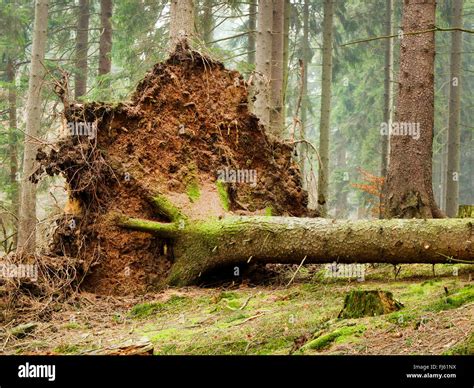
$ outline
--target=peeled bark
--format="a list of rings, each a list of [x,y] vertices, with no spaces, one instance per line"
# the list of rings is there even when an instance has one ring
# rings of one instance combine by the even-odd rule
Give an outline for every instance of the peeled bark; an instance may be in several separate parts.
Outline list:
[[[462,36],[462,31],[452,31],[451,58],[450,96],[449,107],[448,134],[448,147],[446,179],[446,213],[448,217],[455,217],[458,211],[459,195],[460,157],[460,144],[461,140],[460,135],[461,101],[461,82],[460,78],[461,66]],[[453,0],[453,27],[462,28],[463,23],[462,20],[463,0]]]
[[[35,18],[33,32],[32,52],[26,113],[26,126],[23,165],[23,179],[21,185],[21,194],[19,214],[18,237],[17,248],[20,254],[30,255],[34,253],[36,246],[36,184],[27,179],[35,170],[35,163],[37,148],[37,140],[35,140],[39,131],[41,119],[41,92],[44,81],[45,68],[43,64],[45,53],[47,34],[48,8],[49,4],[49,0],[37,0],[35,7]]]
[[[319,150],[321,161],[318,176],[318,209],[322,217],[327,217],[329,180],[329,138],[330,126],[331,104],[332,68],[333,26],[334,0],[324,0],[324,7],[323,36],[323,50],[321,104],[321,108]]]
[[[305,218],[253,216],[249,217],[229,217],[196,221],[178,217],[167,223],[117,216],[114,221],[123,228],[147,232],[172,240],[175,260],[169,276],[166,282],[171,285],[185,285],[195,282],[201,274],[218,267],[244,264],[248,262],[298,264],[305,258],[305,263],[390,263],[394,264],[407,263],[445,263],[471,260],[474,254],[472,219],[418,220],[398,220],[354,221]]]
[[[390,162],[385,189],[385,216],[401,218],[437,218],[444,217],[435,202],[432,185],[432,152],[434,117],[434,72],[435,40],[434,31],[411,35],[407,33],[431,30],[435,28],[435,15],[436,5],[435,0],[427,0],[423,2],[416,0],[405,0],[403,7],[403,30],[404,34],[401,40],[400,53],[399,92],[396,122],[399,127],[404,126],[403,130],[399,129],[390,136]]]

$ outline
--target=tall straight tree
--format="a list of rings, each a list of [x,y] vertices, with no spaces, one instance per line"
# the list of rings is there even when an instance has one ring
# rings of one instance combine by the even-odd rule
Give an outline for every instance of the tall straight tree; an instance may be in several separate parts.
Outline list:
[[[20,201],[17,249],[20,254],[30,255],[34,253],[36,246],[36,185],[28,179],[34,171],[37,148],[36,139],[40,128],[41,118],[41,92],[44,81],[45,70],[43,61],[45,56],[47,33],[49,0],[36,0],[35,5],[35,15],[33,31],[32,50],[28,91],[26,113],[26,125],[23,164],[23,170],[21,188],[21,197]]]
[[[300,137],[301,140],[306,139],[306,130],[308,123],[307,117],[308,115],[308,67],[310,60],[309,29],[309,0],[304,0],[303,9],[303,30],[301,46],[302,46],[302,57],[301,92],[302,96],[301,96]],[[300,145],[300,167],[303,178],[303,187],[306,187],[305,170],[306,158],[308,147],[306,143],[302,142]]]
[[[271,99],[270,122],[270,129],[274,135],[281,138],[283,130],[283,98],[284,76],[284,70],[283,66],[284,62],[284,37],[285,15],[285,0],[273,0],[272,36],[272,53],[271,74],[271,78],[270,82],[271,86]]]
[[[446,213],[448,217],[455,217],[458,211],[459,195],[460,154],[460,128],[461,106],[461,82],[460,82],[462,42],[462,31],[452,31],[452,37],[450,67],[450,98],[449,103],[447,165],[446,178]],[[453,0],[452,5],[452,21],[453,27],[462,28],[463,20],[462,16],[463,8],[463,0]]]
[[[185,38],[190,39],[195,35],[194,12],[194,0],[171,0],[170,11],[170,23],[169,27],[170,39],[170,49],[173,50],[181,39]]]
[[[88,36],[90,12],[89,7],[89,0],[79,0],[77,29],[76,32],[75,69],[75,98],[78,99],[86,94],[87,90],[88,55]]]
[[[400,46],[400,62],[398,104],[396,115],[396,124],[405,126],[405,131],[392,131],[390,139],[390,160],[385,188],[385,217],[406,218],[435,218],[444,216],[435,203],[432,186],[432,148],[434,117],[434,73],[435,39],[434,31],[415,34],[410,33],[435,29],[435,22],[436,0],[404,0],[403,5],[403,14],[402,23],[403,33]],[[413,130],[406,130],[409,125]]]
[[[256,38],[255,32],[257,25],[257,0],[250,0],[249,5],[249,12],[248,27],[249,31],[248,38],[248,47],[247,62],[250,64],[255,65]]]
[[[112,26],[111,21],[113,9],[113,5],[112,0],[100,0],[100,10],[101,32],[99,43],[99,62],[98,75],[105,75],[111,73],[111,62],[112,40]]]
[[[393,38],[389,38],[385,40],[385,47],[384,90],[384,111],[383,115],[385,123],[392,123],[392,117],[393,87]],[[393,15],[394,11],[393,0],[386,0],[385,23],[385,36],[393,36]],[[388,159],[389,137],[387,134],[386,136],[382,136],[381,165],[381,176],[385,177],[387,173]]]
[[[18,218],[19,204],[18,166],[17,125],[17,100],[16,77],[16,67],[13,59],[9,57],[7,61],[8,100],[9,112],[9,145],[10,173],[11,197],[11,201],[12,205],[11,210],[14,216]],[[15,242],[17,238],[15,237]]]
[[[321,112],[319,129],[320,137],[319,152],[321,160],[321,165],[318,172],[318,208],[322,217],[327,217],[327,210],[329,179],[329,139],[330,127],[331,105],[332,73],[332,59],[333,37],[333,28],[334,0],[324,0],[323,35],[322,72]]]
[[[270,85],[272,66],[272,39],[273,17],[273,4],[272,0],[259,0],[258,4],[257,23],[256,56],[256,61],[255,94],[254,112],[262,124],[266,126],[270,125],[270,108],[271,102]]]

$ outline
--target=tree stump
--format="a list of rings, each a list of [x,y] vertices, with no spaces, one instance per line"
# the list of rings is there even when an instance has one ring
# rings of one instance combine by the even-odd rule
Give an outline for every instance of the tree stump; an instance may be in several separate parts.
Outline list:
[[[403,304],[393,299],[392,293],[387,291],[373,290],[369,290],[365,291],[361,290],[354,290],[346,295],[343,308],[337,318],[349,319],[347,318],[358,318],[366,316],[373,316],[387,314],[398,310],[403,307]]]

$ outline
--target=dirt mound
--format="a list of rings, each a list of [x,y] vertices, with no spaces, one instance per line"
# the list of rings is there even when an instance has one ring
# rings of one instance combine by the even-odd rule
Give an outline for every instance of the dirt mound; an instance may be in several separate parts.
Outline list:
[[[255,116],[249,113],[247,102],[248,96],[246,82],[238,72],[225,69],[223,65],[181,45],[165,63],[158,63],[139,84],[130,102],[113,106],[101,103],[73,104],[65,107],[65,116],[71,132],[51,153],[40,152],[38,156],[41,166],[35,176],[36,180],[44,172],[50,175],[64,174],[70,190],[69,214],[65,216],[55,235],[53,250],[56,255],[81,256],[84,262],[84,287],[95,292],[124,294],[144,292],[156,286],[167,273],[174,259],[170,242],[142,232],[124,230],[111,222],[112,215],[117,213],[146,219],[164,221],[164,217],[157,212],[151,200],[156,195],[164,196],[195,218],[224,215],[228,213],[309,216],[306,192],[302,190],[300,172],[291,157],[292,147],[269,138]]]

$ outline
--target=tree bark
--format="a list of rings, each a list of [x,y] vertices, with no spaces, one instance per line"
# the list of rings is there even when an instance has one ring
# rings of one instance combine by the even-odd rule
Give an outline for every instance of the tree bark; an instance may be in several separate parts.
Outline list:
[[[282,137],[283,127],[283,95],[284,73],[283,67],[284,53],[284,33],[285,0],[273,0],[273,7],[272,30],[272,52],[271,75],[271,99],[270,122],[270,129],[275,136]]]
[[[19,212],[19,220],[17,249],[20,254],[30,255],[34,254],[36,246],[36,184],[32,183],[28,178],[35,171],[35,162],[37,150],[37,142],[36,138],[39,131],[41,120],[41,92],[45,73],[44,62],[47,34],[49,0],[36,0],[35,7],[35,15],[33,33],[32,51],[27,103],[26,114],[26,124],[24,150],[20,205]]]
[[[384,82],[384,123],[392,123],[392,112],[393,90],[393,38],[389,38],[385,40],[385,66],[384,73],[385,71]],[[386,5],[385,36],[393,36],[393,13],[394,11],[393,0],[386,0]],[[381,137],[382,142],[381,159],[381,176],[386,177],[387,173],[388,159],[389,137],[388,135]]]
[[[270,92],[270,85],[272,65],[272,37],[273,15],[273,4],[272,0],[259,0],[257,18],[256,60],[255,91],[254,93],[255,97],[254,112],[262,124],[268,127],[270,123],[270,107],[271,103]]]
[[[8,90],[9,118],[9,140],[8,151],[10,166],[11,206],[11,211],[15,217],[18,217],[19,209],[18,159],[17,118],[17,103],[16,80],[16,69],[12,59],[9,57],[7,65],[7,82],[9,83]],[[17,234],[14,239],[16,245]]]
[[[191,40],[195,34],[194,19],[194,0],[171,0],[170,13],[170,25],[169,29],[170,35],[170,50],[173,51],[178,43],[183,39]]]
[[[86,94],[87,90],[88,56],[88,41],[89,19],[90,14],[89,7],[89,0],[79,0],[77,31],[76,34],[76,50],[75,54],[76,56],[75,63],[76,61],[75,82],[75,99],[77,100]]]
[[[460,128],[461,106],[461,82],[460,78],[461,66],[462,38],[462,31],[452,31],[452,36],[450,68],[451,75],[450,80],[450,93],[449,108],[448,131],[448,149],[446,179],[446,213],[448,217],[456,217],[459,201],[459,186],[460,164]],[[463,0],[453,0],[452,7],[452,22],[453,27],[462,28],[462,22]]]
[[[201,20],[200,25],[201,38],[205,44],[209,44],[213,39],[214,20],[213,15],[213,0],[204,0],[202,5],[203,11]]]
[[[117,216],[114,221],[123,228],[147,232],[172,240],[175,261],[170,274],[166,282],[171,285],[186,285],[194,282],[207,271],[224,266],[240,265],[249,262],[299,264],[305,257],[305,263],[328,263],[332,262],[345,263],[445,263],[471,260],[474,254],[472,219],[418,220],[392,220],[360,221],[332,220],[317,218],[267,217],[263,216],[243,217],[227,217],[217,220],[191,221],[186,218],[173,217],[173,222],[165,223]]]
[[[111,21],[113,9],[113,5],[112,0],[101,0],[100,3],[101,8],[100,12],[101,28],[102,29],[99,44],[99,64],[98,75],[104,75],[111,73],[111,62],[112,40],[112,26]]]
[[[249,28],[248,41],[248,47],[247,62],[252,65],[255,65],[256,57],[256,33],[255,33],[257,26],[257,0],[250,0],[249,7],[249,22],[248,20],[249,25],[248,30]]]
[[[328,201],[329,173],[329,138],[330,126],[331,104],[332,68],[333,27],[334,0],[324,0],[324,7],[323,33],[322,76],[321,111],[319,133],[320,131],[319,148],[319,152],[321,160],[321,164],[318,174],[318,208],[322,217],[327,217]]]
[[[400,57],[399,92],[396,124],[405,128],[394,132],[390,135],[390,161],[385,190],[385,217],[410,218],[437,218],[443,216],[435,202],[432,185],[432,149],[434,118],[434,67],[435,45],[434,32],[411,35],[406,34],[410,32],[429,30],[435,28],[435,0],[428,0],[421,2],[417,0],[405,0],[403,8],[403,19],[402,23],[404,35],[401,40]]]
[[[303,26],[302,49],[302,69],[301,106],[300,125],[301,127],[299,136],[301,140],[306,140],[306,130],[308,123],[307,117],[308,109],[308,68],[311,57],[310,58],[309,35],[309,0],[305,0],[303,7]],[[306,159],[308,151],[308,145],[304,142],[301,142],[299,149],[301,174],[303,179],[303,188],[307,189],[306,174]]]

